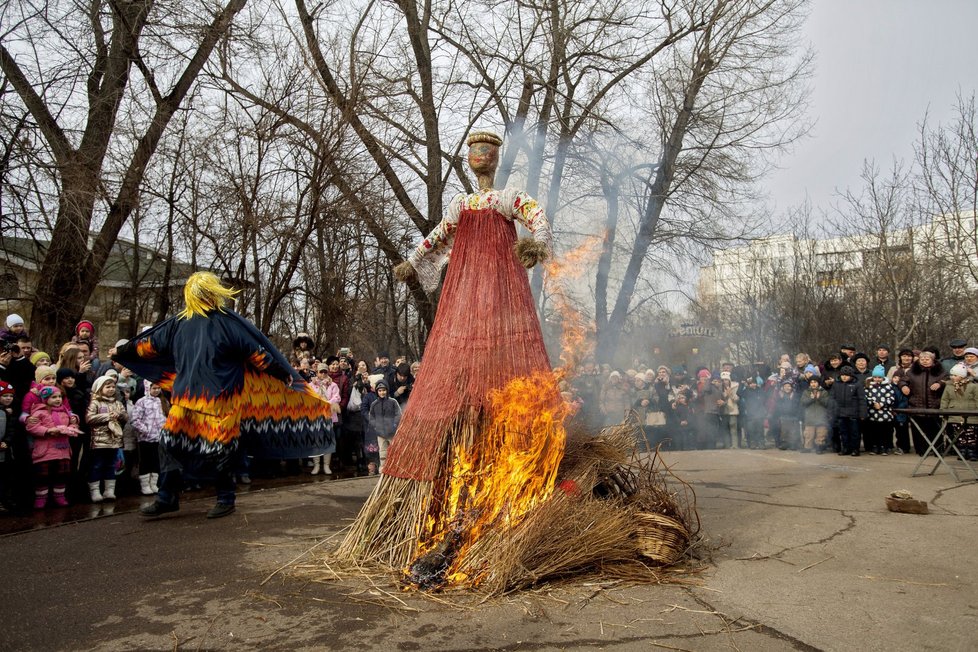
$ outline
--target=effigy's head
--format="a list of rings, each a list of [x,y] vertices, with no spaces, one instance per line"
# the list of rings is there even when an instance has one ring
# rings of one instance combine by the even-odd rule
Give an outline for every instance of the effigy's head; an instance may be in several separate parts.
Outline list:
[[[494,176],[499,160],[499,150],[502,144],[502,140],[497,134],[487,131],[472,131],[465,142],[469,145],[468,160],[470,167],[477,176],[484,177],[490,177]]]
[[[215,310],[222,310],[227,301],[233,298],[239,291],[222,285],[220,279],[214,274],[210,272],[198,272],[191,275],[186,282],[184,289],[185,309],[178,315],[183,319],[189,319],[195,315],[204,316]]]

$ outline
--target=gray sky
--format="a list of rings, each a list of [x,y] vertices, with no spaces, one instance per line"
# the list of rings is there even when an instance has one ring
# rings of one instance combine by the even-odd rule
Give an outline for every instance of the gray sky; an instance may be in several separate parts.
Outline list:
[[[835,192],[860,186],[859,176],[864,159],[874,159],[884,171],[890,168],[894,157],[911,162],[918,123],[928,111],[930,124],[950,119],[958,91],[967,97],[978,89],[978,0],[813,0],[806,33],[816,52],[814,85],[809,115],[816,122],[811,135],[780,160],[781,169],[773,172],[761,185],[769,194],[773,207],[780,213],[809,199],[815,207],[827,208],[839,202]]]

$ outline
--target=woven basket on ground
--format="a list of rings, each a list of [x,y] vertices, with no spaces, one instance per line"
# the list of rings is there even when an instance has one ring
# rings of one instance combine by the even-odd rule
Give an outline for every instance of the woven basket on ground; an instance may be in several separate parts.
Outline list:
[[[650,512],[638,512],[635,516],[637,523],[637,546],[640,554],[658,563],[665,565],[670,565],[675,563],[681,558],[689,543],[689,533],[686,527],[679,521],[670,517]]]

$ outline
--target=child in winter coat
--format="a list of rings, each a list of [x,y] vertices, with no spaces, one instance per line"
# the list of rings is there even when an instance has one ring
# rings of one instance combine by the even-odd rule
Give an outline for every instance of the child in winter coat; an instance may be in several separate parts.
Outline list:
[[[35,493],[34,510],[42,509],[47,505],[49,494],[53,492],[54,505],[64,508],[68,503],[64,493],[70,469],[71,450],[68,437],[75,437],[80,433],[77,416],[72,413],[59,388],[55,386],[44,386],[38,393],[39,402],[35,403],[31,409],[31,420],[26,429],[31,438],[31,450],[35,481]]]
[[[973,382],[966,366],[959,363],[951,367],[949,380],[943,391],[940,408],[951,410],[978,410],[978,383]],[[970,461],[978,461],[978,419],[971,417],[953,416],[948,418],[948,427],[951,431],[950,436],[951,441],[956,441],[958,447],[962,454]]]
[[[864,418],[867,412],[867,405],[864,394],[864,388],[855,382],[855,370],[850,365],[844,365],[840,372],[839,380],[833,383],[830,392],[836,407],[834,426],[835,430],[834,438],[838,439],[838,451],[840,455],[860,456],[860,432],[859,427],[860,419]]]
[[[0,330],[0,339],[5,343],[14,344],[21,335],[28,335],[23,318],[19,315],[13,313],[8,315],[5,322],[6,328]]]
[[[0,381],[0,503],[5,509],[10,488],[9,479],[12,458],[11,454],[12,446],[12,431],[17,421],[13,406],[15,391],[12,385],[4,381]]]
[[[83,341],[90,343],[90,350],[89,359],[93,361],[97,360],[99,356],[98,340],[95,332],[95,328],[93,322],[86,320],[82,320],[75,326],[75,335],[70,339],[74,344]]]
[[[34,405],[40,402],[38,393],[44,386],[54,386],[56,383],[56,371],[53,367],[47,366],[42,366],[35,369],[35,381],[32,383],[31,388],[24,397],[21,407],[20,420],[22,423],[26,423],[31,415],[31,411]]]
[[[108,376],[101,376],[95,380],[92,389],[92,396],[86,414],[86,420],[91,428],[91,441],[92,465],[89,480],[89,489],[92,502],[97,503],[107,500],[115,500],[115,464],[117,455],[123,444],[123,426],[128,418],[125,406],[117,399],[115,380]],[[104,481],[104,494],[99,485]]]
[[[159,440],[169,407],[169,403],[162,395],[162,391],[159,385],[144,381],[148,388],[144,396],[135,402],[131,415],[130,424],[138,438],[139,474],[140,490],[143,495],[152,495],[158,492],[159,466]]]
[[[888,455],[893,446],[894,418],[893,408],[896,400],[896,393],[894,387],[886,378],[886,372],[883,365],[877,365],[873,370],[871,376],[865,380],[865,396],[867,404],[867,417],[864,423],[864,448],[872,454]]]
[[[378,449],[380,464],[379,470],[383,471],[383,466],[386,459],[388,446],[395,433],[401,419],[401,409],[396,400],[388,396],[388,384],[382,380],[377,383],[376,387],[377,399],[370,405],[367,422],[366,438],[367,442],[376,442]]]
[[[813,375],[808,378],[808,386],[803,393],[800,401],[803,412],[803,435],[802,452],[814,452],[821,455],[825,449],[832,420],[833,403],[828,391],[822,385],[821,379],[817,376]]]
[[[779,391],[772,399],[769,421],[769,428],[775,444],[780,450],[797,449],[801,438],[801,423],[799,403],[794,393],[795,386],[794,379],[789,377],[782,380]]]
[[[335,436],[339,436],[339,420],[341,396],[339,386],[329,375],[329,366],[321,362],[316,368],[316,378],[310,383],[320,397],[331,404],[331,418]],[[322,455],[313,457],[313,466],[311,470],[311,475],[315,475],[321,472],[327,476],[331,476],[331,464],[333,451]]]

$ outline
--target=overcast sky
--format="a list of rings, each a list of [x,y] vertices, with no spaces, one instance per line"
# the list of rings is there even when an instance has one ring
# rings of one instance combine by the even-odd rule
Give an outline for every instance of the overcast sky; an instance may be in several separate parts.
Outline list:
[[[809,199],[815,207],[827,208],[837,203],[837,191],[858,187],[863,159],[874,159],[886,171],[895,157],[911,161],[918,122],[929,112],[930,123],[949,120],[958,92],[970,97],[978,88],[978,0],[814,0],[806,32],[816,52],[815,72],[809,116],[816,122],[811,135],[780,161],[781,170],[774,171],[763,184],[775,209],[782,212]]]

